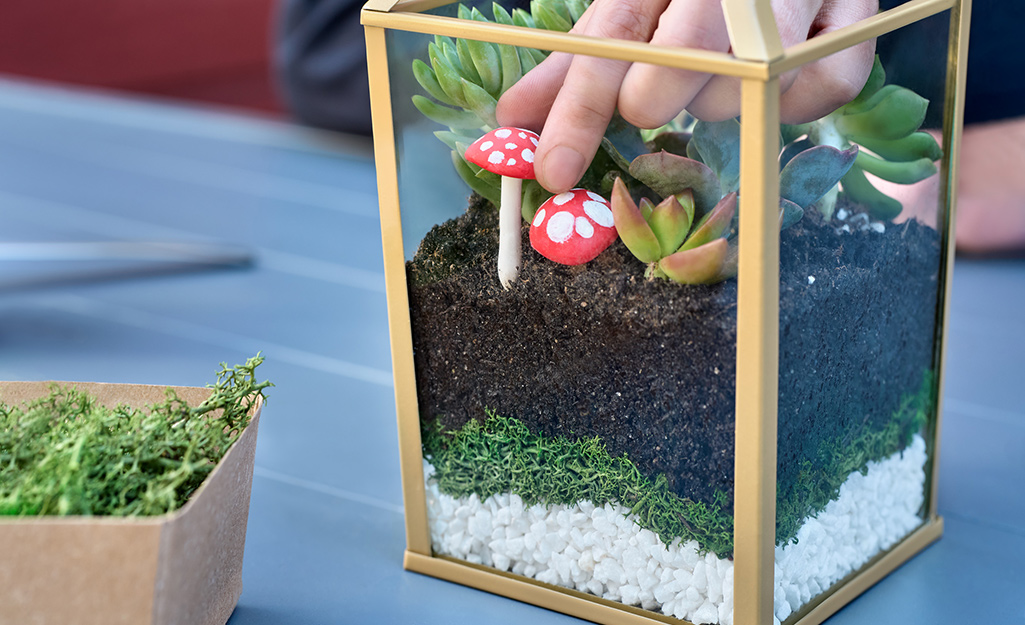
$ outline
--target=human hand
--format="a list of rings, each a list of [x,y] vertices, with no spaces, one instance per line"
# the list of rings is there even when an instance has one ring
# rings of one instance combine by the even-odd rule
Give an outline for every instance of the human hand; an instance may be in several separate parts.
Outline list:
[[[555,194],[571,189],[584,174],[597,149],[616,108],[625,120],[639,128],[656,128],[672,120],[684,109],[701,120],[720,121],[740,114],[740,79],[641,63],[633,63],[565,53],[553,53],[503,95],[496,110],[500,124],[540,130],[541,139],[534,157],[538,183]],[[696,48],[727,53],[730,44],[720,0],[595,0],[570,32],[603,38],[649,41],[655,45]],[[874,41],[869,41],[809,64],[781,77],[781,116],[783,123],[796,124],[819,118],[854,98],[867,80],[874,57]],[[878,0],[773,0],[773,7],[783,47],[838,29],[877,13]]]

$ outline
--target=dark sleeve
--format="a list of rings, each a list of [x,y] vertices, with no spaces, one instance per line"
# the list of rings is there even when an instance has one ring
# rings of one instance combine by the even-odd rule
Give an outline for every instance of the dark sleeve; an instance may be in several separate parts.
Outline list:
[[[275,72],[289,110],[298,121],[310,125],[345,132],[370,135],[371,121],[364,35],[359,16],[364,0],[282,0],[276,32],[275,51]]]
[[[965,112],[965,123],[985,122],[1025,115],[1025,81],[1021,78],[1025,72],[1025,54],[1016,46],[1025,31],[1025,3],[1020,1],[976,0],[973,4],[969,42]],[[942,102],[946,67],[944,56],[938,63],[934,57],[923,56],[944,49],[949,33],[950,13],[944,12],[879,39],[878,52],[887,71],[888,81],[908,87],[936,102]],[[881,9],[891,8],[903,3],[895,0],[881,0]],[[926,122],[937,122],[935,118]]]

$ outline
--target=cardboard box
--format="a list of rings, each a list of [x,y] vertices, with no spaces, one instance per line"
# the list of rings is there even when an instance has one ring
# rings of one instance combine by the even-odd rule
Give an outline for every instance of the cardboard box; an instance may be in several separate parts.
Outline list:
[[[228,620],[243,590],[241,575],[259,417],[263,403],[257,403],[250,424],[189,502],[178,511],[157,517],[112,518],[108,517],[70,517],[0,518],[0,623],[23,625],[62,624],[95,625],[222,625]],[[76,383],[68,383],[98,397],[104,405],[142,406],[164,400],[165,386]],[[11,405],[46,394],[51,382],[1,382],[0,399]],[[210,389],[172,387],[189,404],[199,403],[210,393]]]

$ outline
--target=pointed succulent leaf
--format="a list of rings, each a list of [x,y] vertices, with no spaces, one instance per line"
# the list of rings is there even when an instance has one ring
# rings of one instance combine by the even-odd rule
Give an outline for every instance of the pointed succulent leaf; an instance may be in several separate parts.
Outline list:
[[[807,138],[787,143],[780,154],[779,161],[780,169],[784,168],[796,155],[806,150],[815,146],[814,142]]]
[[[444,104],[455,105],[442,88],[431,66],[419,59],[415,59],[412,64],[412,68],[415,79],[430,96]]]
[[[458,150],[460,154],[465,154],[467,147],[475,141],[477,137],[455,132],[456,131],[437,131],[433,134],[451,149]]]
[[[447,107],[439,104],[421,95],[413,95],[412,100],[415,107],[425,116],[433,121],[448,127],[458,129],[480,128],[484,123],[477,115],[469,111]]]
[[[616,228],[622,241],[635,257],[646,263],[653,263],[658,261],[662,256],[659,242],[654,233],[630,195],[625,185],[621,179],[617,179],[611,195],[610,204]]]
[[[535,22],[540,24],[543,28],[554,31],[563,32],[568,32],[572,26],[568,12],[564,15],[559,12],[552,2],[540,2],[537,0],[532,0],[530,4],[531,14],[533,15]]]
[[[877,55],[874,60],[867,82],[857,96],[845,107],[852,112],[856,111],[861,107],[884,86],[886,78],[885,71],[881,63],[879,56]]]
[[[428,53],[437,81],[451,103],[462,108],[466,108],[466,103],[461,85],[462,78],[459,73],[451,64],[440,47],[433,43],[428,46]]]
[[[532,221],[539,207],[552,196],[550,193],[534,180],[523,180],[522,192],[521,212],[524,220],[528,222]]]
[[[699,221],[680,249],[685,250],[696,248],[716,239],[723,238],[729,233],[737,206],[737,192],[732,192],[723,198],[712,210]]]
[[[474,113],[488,126],[495,128],[499,126],[495,113],[497,105],[497,100],[481,87],[463,78],[461,82],[463,89],[464,97],[467,103],[466,108]]]
[[[931,161],[939,160],[943,155],[942,149],[936,140],[929,132],[919,131],[900,139],[892,140],[884,140],[867,137],[862,137],[860,142],[863,147],[890,161],[904,162],[913,161],[925,158]]]
[[[482,78],[476,68],[471,54],[468,40],[459,38],[456,42],[456,49],[462,71],[462,78],[483,86]]]
[[[465,40],[471,61],[481,80],[480,85],[492,95],[497,97],[502,93],[501,89],[503,85],[501,63],[499,53],[491,43],[473,40]]]
[[[780,196],[795,203],[802,208],[807,208],[816,202],[828,191],[837,184],[852,166],[858,153],[857,145],[842,151],[827,145],[819,145],[803,151],[790,160],[780,173]]]
[[[842,114],[836,121],[837,129],[859,144],[858,137],[874,138],[892,140],[904,137],[918,130],[925,118],[928,101],[912,91],[896,85],[886,85],[865,104],[866,109],[862,112]]]
[[[653,208],[647,219],[649,225],[659,242],[662,256],[667,256],[678,250],[683,243],[690,229],[693,212],[693,200],[689,190],[678,195],[684,202],[689,203],[689,212],[675,196],[669,196]]]
[[[667,277],[676,282],[684,284],[707,284],[721,281],[728,254],[728,243],[726,239],[719,238],[694,248],[679,251],[660,260],[658,266]]]
[[[442,43],[440,47],[445,58],[452,67],[462,76],[464,73],[464,69],[458,55],[457,45],[455,40],[451,40]]]
[[[457,17],[460,19],[467,20],[471,19],[471,9],[467,6],[459,2],[457,9]]]
[[[501,93],[504,93],[520,80],[523,74],[519,54],[515,47],[509,45],[501,44],[498,46],[501,69],[501,75],[502,81],[501,88]]]
[[[485,22],[485,23],[489,22],[488,18],[477,8],[473,7],[470,12],[470,18],[475,21]]]
[[[933,161],[927,158],[922,158],[914,161],[904,162],[894,162],[881,159],[862,151],[858,156],[856,162],[863,170],[885,180],[899,184],[911,184],[919,182],[937,173],[937,168]]]
[[[459,152],[453,151],[450,158],[457,173],[464,182],[474,191],[496,206],[500,204],[501,191],[499,187],[492,187],[488,182],[477,177],[471,165],[467,163]]]
[[[719,182],[714,172],[707,166],[692,159],[662,151],[658,153],[645,154],[638,157],[631,163],[629,173],[635,178],[648,186],[662,197],[673,195],[687,189],[691,189],[694,195],[696,214],[703,215],[709,212],[721,197]]]
[[[740,162],[740,126],[737,119],[730,119],[720,122],[698,122],[694,128],[692,141],[696,143],[696,147],[702,158],[701,160],[715,172],[719,178],[722,196],[739,188]]]
[[[442,50],[446,44],[450,46],[454,44],[454,41],[449,37],[441,35],[434,35],[434,44],[439,48],[437,49]]]
[[[482,168],[481,168],[474,174],[477,178],[485,181],[491,187],[500,189],[501,185],[501,176]]]
[[[799,205],[782,197],[780,199],[780,229],[783,230],[797,223],[804,216],[804,209]]]
[[[532,28],[536,28],[534,20],[531,14],[524,10],[518,8],[513,10],[512,17],[514,24],[521,27]]]
[[[567,0],[566,6],[573,23],[578,22],[588,7],[590,3],[588,0]]]
[[[492,11],[495,22],[505,25],[513,25],[513,18],[505,8],[495,1],[492,5]]]
[[[525,75],[532,69],[538,65],[538,63],[527,48],[517,48],[517,55],[518,53],[522,73]]]
[[[876,189],[866,177],[860,166],[854,165],[841,181],[843,192],[851,200],[867,208],[868,212],[874,219],[883,220],[890,220],[899,215],[903,208],[900,202]]]
[[[645,221],[649,221],[653,212],[655,204],[651,200],[646,197],[642,197],[638,203],[638,207]]]
[[[526,48],[526,50],[532,57],[536,65],[544,61],[547,57],[547,53],[537,49],[533,48]]]
[[[688,231],[694,225],[696,213],[695,203],[692,190],[688,189],[674,195],[674,196],[684,210],[687,215],[688,223]]]

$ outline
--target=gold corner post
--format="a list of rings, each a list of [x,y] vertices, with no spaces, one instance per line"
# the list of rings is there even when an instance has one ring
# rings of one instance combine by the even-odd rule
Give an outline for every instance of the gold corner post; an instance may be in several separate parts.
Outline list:
[[[941,307],[938,312],[937,339],[940,344],[935,365],[937,370],[936,407],[928,500],[927,516],[931,519],[937,516],[939,450],[941,425],[943,410],[942,404],[945,375],[945,359],[949,313],[949,303],[953,270],[955,245],[956,205],[958,184],[955,173],[959,171],[959,159],[963,122],[971,7],[971,0],[958,0],[951,10],[948,66],[944,113],[944,145],[946,157],[941,173],[940,209],[943,213],[939,224],[946,224],[943,240],[944,265]]]
[[[741,176],[737,334],[736,415],[734,526],[735,565],[734,596],[743,599],[735,601],[734,622],[740,625],[771,623],[773,611],[777,428],[779,268],[778,211],[778,180],[776,160],[778,149],[779,79],[774,77],[767,81],[745,80],[742,86],[741,124]]]
[[[372,106],[373,135],[380,210],[392,361],[397,409],[400,459],[406,527],[407,551],[430,556],[431,550],[422,462],[417,399],[415,389],[415,372],[411,347],[412,339],[405,275],[399,200],[396,143],[392,116],[385,28],[365,26],[369,80]]]
[[[741,95],[741,177],[738,286],[734,519],[734,597],[734,622],[740,625],[771,624],[773,615],[777,433],[779,266],[778,172],[777,168],[780,86],[778,76],[767,73],[766,78],[742,80]],[[739,58],[767,66],[784,54],[770,4],[764,0],[722,0],[733,50]]]

